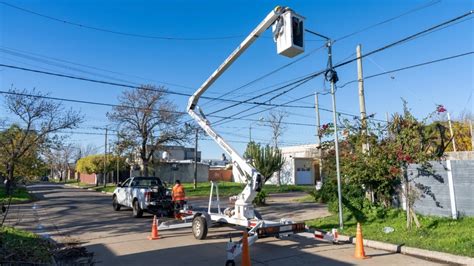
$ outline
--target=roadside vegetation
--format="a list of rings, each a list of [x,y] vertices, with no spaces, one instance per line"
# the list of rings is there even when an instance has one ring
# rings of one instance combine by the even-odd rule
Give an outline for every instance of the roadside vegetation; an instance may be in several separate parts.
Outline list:
[[[474,217],[463,217],[457,220],[446,218],[420,215],[415,212],[414,203],[419,197],[430,198],[436,202],[436,196],[429,187],[418,183],[419,175],[410,175],[407,170],[409,165],[419,164],[419,172],[441,183],[447,181],[439,178],[433,171],[430,162],[443,159],[443,154],[451,144],[451,140],[447,133],[446,123],[442,123],[446,110],[439,104],[435,111],[422,120],[417,120],[411,113],[405,101],[402,114],[393,114],[389,125],[373,124],[363,121],[345,121],[345,138],[339,143],[341,172],[342,206],[344,217],[344,229],[339,233],[355,236],[357,222],[361,222],[364,238],[401,245],[473,257],[474,253]],[[338,214],[338,195],[335,164],[335,156],[332,143],[325,142],[322,149],[327,151],[323,156],[323,169],[325,178],[321,190],[309,192],[315,202],[328,203],[328,208],[334,215],[319,219],[308,221],[309,226],[326,230],[339,227]],[[322,127],[320,134],[333,134],[330,124]],[[403,198],[408,198],[408,211],[399,209]]]
[[[366,212],[367,219],[361,223],[364,239],[368,239],[373,240],[411,247],[443,252],[465,256],[474,257],[474,217],[463,217],[457,220],[446,218],[418,215],[419,221],[423,225],[419,228],[406,229],[406,218],[403,211],[395,209],[383,210],[375,208],[369,208]],[[327,217],[309,221],[306,224],[312,227],[325,230],[339,227],[338,214]],[[355,236],[357,221],[356,216],[349,212],[344,215],[344,229],[339,233],[345,235]],[[383,233],[384,227],[391,227],[395,230],[390,233]]]
[[[0,229],[0,264],[5,265],[13,264],[18,265],[16,264],[26,265],[47,264],[51,263],[51,256],[54,245],[50,242],[33,233],[11,227],[3,226]]]
[[[12,196],[11,204],[24,203],[34,200],[34,197],[29,193],[28,192],[26,188],[22,187],[18,187],[18,188],[13,189]],[[5,187],[0,187],[0,202],[7,203],[9,199],[9,195],[7,195]]]

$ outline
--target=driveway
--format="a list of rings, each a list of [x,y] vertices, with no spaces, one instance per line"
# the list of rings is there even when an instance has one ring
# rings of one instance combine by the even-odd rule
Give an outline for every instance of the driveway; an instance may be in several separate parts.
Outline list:
[[[112,211],[111,196],[91,191],[70,188],[55,184],[41,184],[28,187],[40,200],[34,203],[12,206],[7,224],[26,229],[51,237],[60,242],[80,242],[95,254],[95,261],[101,265],[143,265],[149,263],[163,265],[223,265],[226,259],[225,249],[230,235],[234,241],[240,239],[243,228],[228,226],[209,229],[208,239],[200,241],[194,239],[189,228],[173,231],[159,231],[161,239],[153,241],[146,240],[151,228],[151,214],[139,219],[133,218],[130,210]],[[428,265],[436,263],[408,256],[367,248],[365,252],[373,258],[366,260],[357,260],[353,258],[354,246],[349,244],[341,245],[334,245],[303,236],[296,236],[286,239],[266,238],[260,240],[249,249],[253,265],[293,265],[298,264],[351,265],[355,264],[374,265],[401,265]],[[282,217],[304,219],[327,215],[324,205],[308,203],[304,204],[287,200],[293,197],[289,195],[269,198],[269,206],[259,209],[263,216],[270,219]],[[205,207],[208,203],[203,199],[190,202],[197,207]],[[241,259],[236,259],[238,265]]]

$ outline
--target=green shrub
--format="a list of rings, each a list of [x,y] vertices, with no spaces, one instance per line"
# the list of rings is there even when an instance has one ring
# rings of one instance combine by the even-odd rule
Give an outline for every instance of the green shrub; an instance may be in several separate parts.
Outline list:
[[[253,199],[253,203],[259,206],[264,205],[265,205],[267,195],[268,195],[266,191],[262,190],[259,192],[258,192],[254,200]]]

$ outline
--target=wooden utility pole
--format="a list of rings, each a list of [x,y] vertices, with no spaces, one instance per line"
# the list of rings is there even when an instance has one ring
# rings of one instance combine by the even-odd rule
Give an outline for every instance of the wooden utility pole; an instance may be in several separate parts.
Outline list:
[[[455,141],[452,125],[450,117],[450,113],[448,111],[447,113],[448,123],[450,131],[450,134],[452,138],[453,150],[455,152],[457,151]]]
[[[117,135],[116,133],[117,139],[117,145],[116,149],[117,149],[116,168],[116,174],[117,172],[116,181],[117,186],[120,182],[120,177],[119,179],[120,172],[119,167],[120,153],[120,146],[119,131],[117,128]]]
[[[108,139],[107,141],[108,133],[108,129],[106,126],[105,131],[105,138],[104,155],[104,159],[103,180],[103,186],[106,187],[106,183],[107,183],[106,179],[107,169],[106,171],[107,161],[107,145]]]
[[[365,140],[367,136],[367,119],[365,101],[364,89],[364,85],[363,72],[362,63],[361,44],[358,44],[356,50],[357,59],[358,77],[358,94],[359,98],[360,114],[361,122],[362,136]],[[364,152],[368,151],[369,147],[367,142],[362,144],[362,148]]]
[[[321,128],[320,121],[319,102],[318,97],[318,93],[315,93],[315,102],[316,122],[316,131],[317,139],[316,137],[317,142],[317,146],[319,159],[319,175],[321,182],[323,182],[322,169],[322,156],[321,137],[321,131],[320,133]]]
[[[195,190],[197,187],[197,166],[198,148],[198,138],[199,128],[196,127],[195,130],[195,142],[194,159],[194,175],[193,184]]]

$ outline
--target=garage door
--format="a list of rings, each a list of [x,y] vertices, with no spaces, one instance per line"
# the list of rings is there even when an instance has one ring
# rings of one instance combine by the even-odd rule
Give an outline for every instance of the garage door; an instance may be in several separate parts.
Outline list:
[[[301,185],[308,185],[313,184],[313,180],[310,169],[308,168],[298,168],[296,172],[296,184]]]

